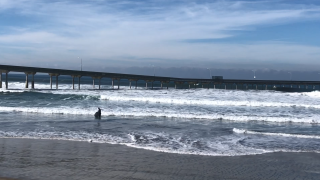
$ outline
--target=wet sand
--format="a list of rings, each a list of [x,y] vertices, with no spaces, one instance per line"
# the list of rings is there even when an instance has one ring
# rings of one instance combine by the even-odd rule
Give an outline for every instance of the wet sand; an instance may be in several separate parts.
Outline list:
[[[95,143],[52,140],[41,140],[0,138],[0,177],[8,177],[23,180],[56,180],[71,179],[83,180],[120,179],[150,180],[181,179],[185,180],[224,179],[264,179],[268,180],[277,179],[320,179],[320,154],[316,153],[271,153],[259,155],[240,156],[232,157],[223,157],[188,155],[174,154],[150,151],[141,149],[132,148],[120,145],[101,144]]]

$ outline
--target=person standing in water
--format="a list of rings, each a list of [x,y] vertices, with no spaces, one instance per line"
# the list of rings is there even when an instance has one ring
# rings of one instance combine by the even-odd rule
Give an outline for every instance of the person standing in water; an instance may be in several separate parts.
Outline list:
[[[98,106],[98,111],[96,112],[94,116],[97,118],[101,118],[101,110]]]

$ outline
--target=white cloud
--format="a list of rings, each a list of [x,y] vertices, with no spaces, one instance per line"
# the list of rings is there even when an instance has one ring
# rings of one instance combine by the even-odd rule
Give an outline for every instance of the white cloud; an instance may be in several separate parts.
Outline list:
[[[278,8],[274,8],[272,2],[216,1],[212,3],[197,3],[190,1],[174,4],[167,1],[160,3],[156,1],[149,1],[145,3],[133,1],[87,1],[83,2],[73,1],[55,1],[31,0],[27,2],[23,0],[12,1],[6,0],[0,0],[0,12],[5,13],[4,10],[15,9],[17,15],[25,17],[29,23],[22,26],[2,26],[3,29],[7,28],[9,32],[0,34],[0,42],[1,46],[11,50],[0,56],[17,60],[28,55],[28,59],[51,60],[53,53],[61,59],[68,59],[80,56],[92,59],[111,59],[128,62],[132,61],[132,66],[142,62],[146,59],[170,59],[170,61],[162,64],[184,61],[194,63],[199,59],[210,61],[239,62],[245,59],[264,62],[269,61],[281,61],[289,64],[300,60],[300,58],[307,59],[308,64],[314,63],[320,56],[318,47],[307,46],[274,42],[251,44],[188,44],[181,41],[187,39],[220,39],[235,36],[237,31],[262,25],[278,24],[304,20],[312,18],[319,19],[319,7],[315,6],[287,5],[283,4]],[[27,50],[28,54],[11,54],[19,50]],[[135,57],[131,59],[127,57]]]

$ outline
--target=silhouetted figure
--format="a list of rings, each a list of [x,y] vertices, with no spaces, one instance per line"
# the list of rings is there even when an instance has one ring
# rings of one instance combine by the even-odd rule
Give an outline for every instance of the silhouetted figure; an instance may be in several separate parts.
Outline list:
[[[94,114],[95,118],[99,118],[100,120],[101,116],[101,110],[98,106],[98,111]]]

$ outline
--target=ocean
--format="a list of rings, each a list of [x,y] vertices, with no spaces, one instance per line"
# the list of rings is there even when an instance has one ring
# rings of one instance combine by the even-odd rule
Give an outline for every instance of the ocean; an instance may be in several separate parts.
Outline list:
[[[185,154],[192,154],[202,156],[237,156],[261,154],[273,152],[320,152],[320,92],[316,91],[304,93],[286,93],[269,90],[244,90],[193,88],[176,89],[172,87],[161,89],[160,84],[154,83],[155,89],[146,88],[142,82],[137,89],[129,88],[129,82],[121,81],[120,89],[112,89],[111,80],[103,80],[100,90],[93,90],[91,78],[83,79],[80,89],[72,90],[71,77],[59,77],[59,90],[50,90],[49,76],[41,75],[36,75],[35,90],[25,89],[25,76],[21,74],[9,75],[9,90],[0,89],[0,138],[16,138],[79,141],[90,143],[96,143],[119,144],[131,147],[168,153]],[[95,119],[94,114],[99,106],[102,110],[102,119]]]

